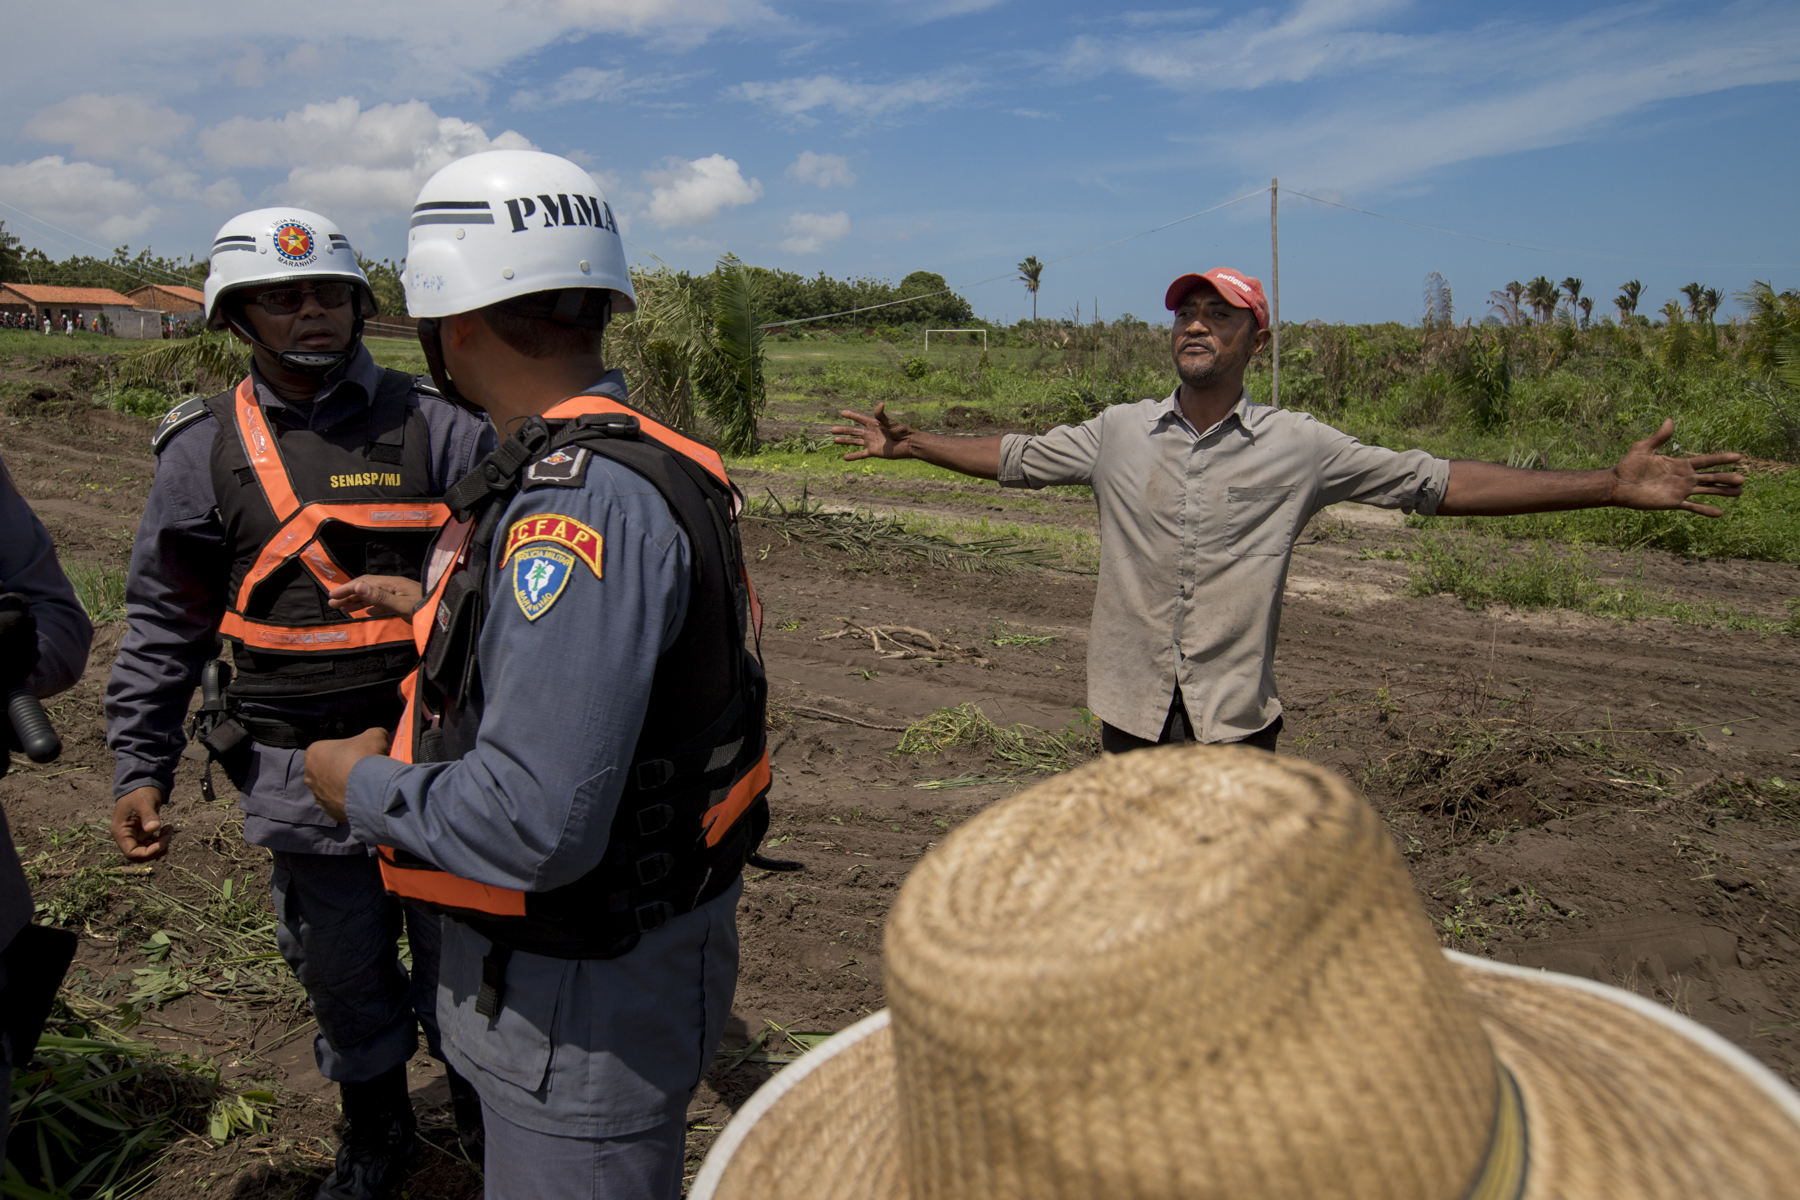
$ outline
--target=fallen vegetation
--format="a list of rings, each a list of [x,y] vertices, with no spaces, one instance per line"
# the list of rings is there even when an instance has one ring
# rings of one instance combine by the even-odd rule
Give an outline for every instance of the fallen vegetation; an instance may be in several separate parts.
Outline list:
[[[1021,546],[1016,538],[999,537],[966,542],[911,530],[897,518],[879,516],[869,512],[827,509],[820,503],[812,501],[804,486],[798,500],[786,504],[770,491],[765,500],[746,506],[743,519],[772,525],[785,540],[805,542],[851,555],[865,569],[878,569],[911,559],[968,571],[1016,571],[1042,569],[1049,564],[1050,555],[1042,550]]]

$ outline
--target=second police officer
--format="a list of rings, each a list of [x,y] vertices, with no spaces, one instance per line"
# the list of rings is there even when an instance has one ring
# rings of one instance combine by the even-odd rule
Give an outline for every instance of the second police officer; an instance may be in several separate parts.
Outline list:
[[[127,587],[127,628],[107,691],[108,742],[116,757],[113,834],[125,856],[143,862],[166,853],[170,833],[159,814],[185,743],[183,724],[196,686],[204,699],[195,735],[239,790],[246,840],[273,852],[272,885],[279,948],[307,993],[318,1027],[314,1048],[320,1072],[340,1085],[347,1130],[320,1200],[370,1198],[398,1178],[415,1141],[405,1065],[417,1047],[417,1021],[433,1044],[437,916],[409,906],[404,913],[415,965],[410,980],[396,953],[404,909],[384,892],[376,858],[343,824],[323,817],[302,781],[303,749],[316,739],[398,722],[398,686],[416,659],[408,622],[370,610],[346,613],[328,604],[328,590],[368,571],[416,579],[446,510],[437,498],[494,444],[489,427],[401,373],[376,366],[360,337],[376,302],[348,240],[330,220],[307,210],[283,207],[247,212],[225,223],[214,241],[205,292],[206,323],[252,347],[251,373],[229,391],[177,405],[154,432],[157,471],[134,546]],[[473,1095],[460,1086],[465,1140],[479,1136]],[[223,639],[231,648],[230,668],[217,659]]]
[[[678,1197],[681,1184],[687,1102],[712,1060],[735,990],[740,872],[767,827],[766,681],[748,645],[755,609],[736,531],[737,500],[717,453],[629,407],[621,373],[603,367],[600,342],[609,314],[636,308],[620,237],[600,189],[578,165],[545,153],[504,150],[472,155],[441,170],[423,187],[413,212],[406,281],[409,307],[440,391],[482,409],[509,438],[445,499],[456,517],[434,551],[415,623],[423,656],[391,754],[383,729],[311,747],[306,772],[321,806],[381,852],[389,888],[445,910],[439,1006],[446,1057],[480,1092],[485,1117],[487,1197]],[[384,596],[408,612],[419,594],[399,581],[372,579],[338,590],[344,602]]]

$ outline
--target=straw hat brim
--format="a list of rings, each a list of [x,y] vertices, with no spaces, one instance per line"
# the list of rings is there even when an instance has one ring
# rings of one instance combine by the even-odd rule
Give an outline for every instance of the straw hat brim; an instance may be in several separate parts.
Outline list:
[[[1527,1148],[1524,1198],[1571,1196],[1647,1200],[1705,1195],[1745,1197],[1792,1196],[1800,1171],[1800,1097],[1766,1068],[1714,1033],[1659,1004],[1593,981],[1446,952],[1501,1061],[1511,1071],[1523,1099]],[[885,1009],[834,1036],[763,1086],[735,1116],[709,1154],[689,1196],[700,1200],[908,1200],[889,1015]]]

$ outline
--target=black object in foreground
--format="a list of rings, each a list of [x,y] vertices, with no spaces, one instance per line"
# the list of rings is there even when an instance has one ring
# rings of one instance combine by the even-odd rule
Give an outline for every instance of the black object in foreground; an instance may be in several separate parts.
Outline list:
[[[62,743],[37,698],[26,685],[21,684],[10,691],[6,698],[6,712],[18,744],[30,760],[36,763],[47,763],[56,760],[62,751]]]

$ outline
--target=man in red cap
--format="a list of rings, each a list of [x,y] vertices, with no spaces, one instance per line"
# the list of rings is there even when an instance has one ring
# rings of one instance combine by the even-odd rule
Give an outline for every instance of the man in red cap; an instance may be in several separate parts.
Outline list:
[[[1102,748],[1115,753],[1164,742],[1235,742],[1273,750],[1282,722],[1272,666],[1292,541],[1315,513],[1334,502],[1353,501],[1431,515],[1497,515],[1606,506],[1684,510],[1715,518],[1723,513],[1688,497],[1739,495],[1742,475],[1701,471],[1738,461],[1735,452],[1677,459],[1655,453],[1674,432],[1670,420],[1608,470],[1546,472],[1365,445],[1305,414],[1253,403],[1242,389],[1245,370],[1270,341],[1268,308],[1259,280],[1227,267],[1176,278],[1164,298],[1174,317],[1170,342],[1180,386],[1168,397],[1112,406],[1087,422],[1032,436],[955,437],[925,433],[892,422],[879,405],[872,416],[842,411],[855,425],[833,428],[836,442],[858,448],[844,458],[914,458],[1009,486],[1090,485],[1100,513],[1102,554],[1089,648],[1089,707],[1102,721]]]

